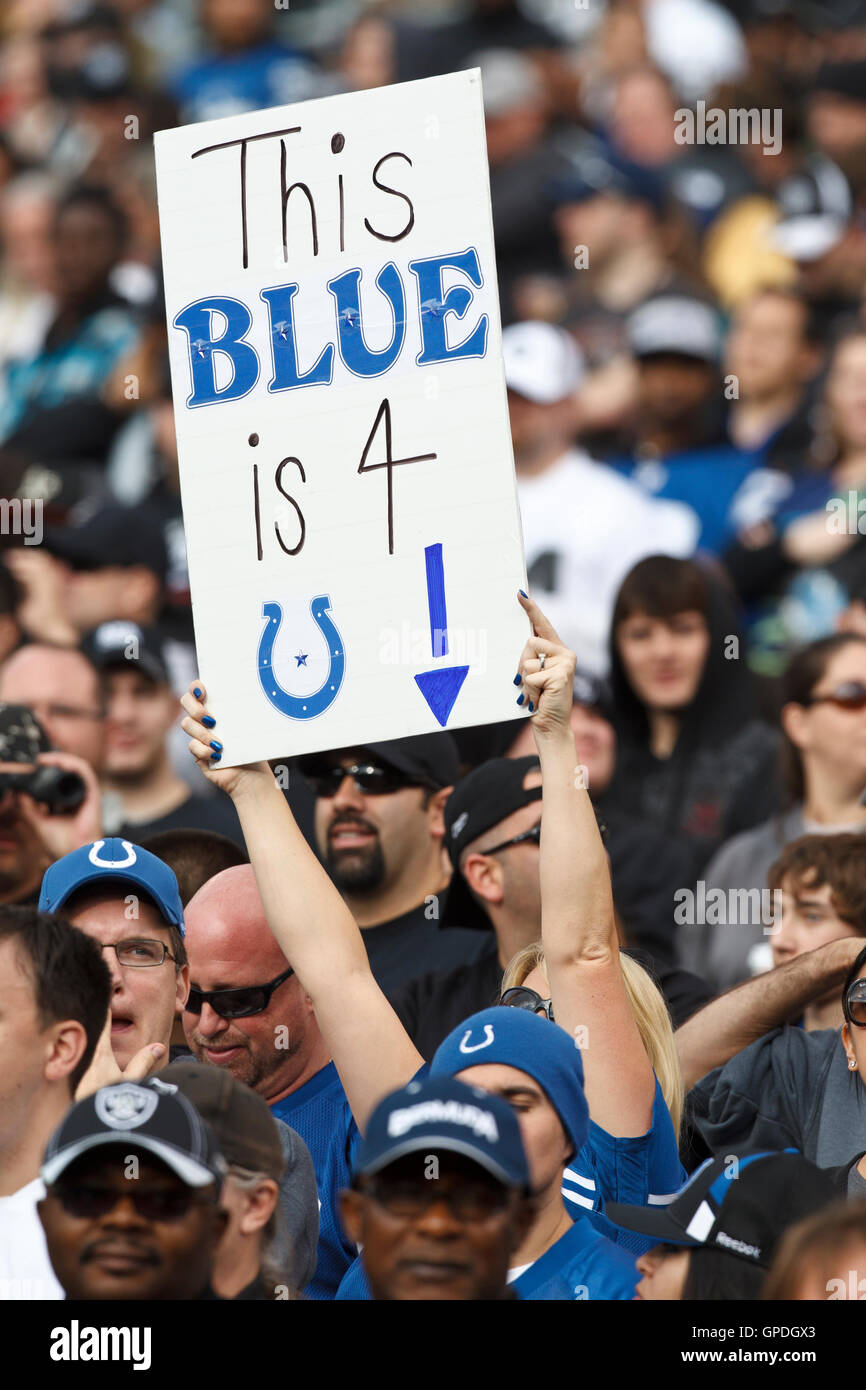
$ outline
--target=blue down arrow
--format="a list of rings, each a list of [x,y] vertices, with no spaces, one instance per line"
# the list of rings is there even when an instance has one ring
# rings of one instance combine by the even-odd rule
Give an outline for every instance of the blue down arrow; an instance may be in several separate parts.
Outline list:
[[[442,545],[438,543],[425,548],[426,575],[433,659],[449,653]],[[439,668],[416,675],[414,679],[440,726],[445,726],[469,669],[467,665]]]

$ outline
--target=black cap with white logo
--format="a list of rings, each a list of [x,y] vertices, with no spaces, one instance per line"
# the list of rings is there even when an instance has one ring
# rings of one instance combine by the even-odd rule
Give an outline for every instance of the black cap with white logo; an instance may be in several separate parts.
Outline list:
[[[837,1189],[828,1174],[792,1149],[707,1159],[668,1206],[640,1207],[608,1202],[604,1214],[616,1224],[656,1239],[660,1243],[689,1247],[709,1246],[768,1268],[780,1238],[788,1227],[834,1201]]]
[[[112,668],[138,670],[157,684],[167,683],[169,678],[162,637],[157,628],[119,619],[104,622],[84,636],[81,643],[81,649],[94,665],[102,671]]]
[[[541,786],[526,788],[524,783],[528,773],[540,767],[536,754],[517,759],[499,758],[489,760],[460,780],[446,803],[444,813],[445,835],[444,844],[454,870],[440,924],[490,929],[490,920],[473,897],[460,870],[460,858],[466,846],[524,806],[542,798]]]
[[[141,1149],[159,1159],[188,1186],[198,1188],[221,1183],[227,1167],[210,1127],[204,1122],[193,1105],[175,1086],[153,1077],[141,1083],[123,1082],[103,1088],[71,1107],[49,1141],[41,1170],[42,1180],[48,1188],[82,1155],[107,1146],[122,1145],[126,1150]]]

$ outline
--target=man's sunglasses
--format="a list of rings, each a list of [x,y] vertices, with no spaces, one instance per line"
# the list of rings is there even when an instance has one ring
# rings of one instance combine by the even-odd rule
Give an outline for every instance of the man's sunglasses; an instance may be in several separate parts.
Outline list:
[[[495,846],[479,851],[483,854],[492,854],[522,843],[528,843],[540,844],[541,828],[541,820],[530,829],[507,840]],[[597,819],[599,832],[603,841],[607,839],[607,826]]]
[[[209,991],[203,991],[192,985],[185,1007],[186,1012],[201,1014],[203,1005],[207,1003],[221,1018],[232,1019],[259,1014],[266,1009],[275,990],[295,972],[290,966],[286,971],[266,984]]]
[[[138,1217],[149,1222],[175,1222],[184,1218],[193,1206],[201,1200],[192,1189],[185,1188],[148,1190],[139,1186],[137,1182],[130,1182],[126,1190],[120,1191],[114,1188],[74,1184],[66,1185],[59,1183],[50,1189],[50,1195],[54,1196],[68,1214],[78,1219],[95,1220],[106,1216],[122,1198],[127,1196],[131,1199]]]
[[[410,786],[424,786],[434,790],[432,783],[407,776],[398,770],[369,763],[362,763],[345,767],[322,764],[303,769],[304,775],[310,783],[317,798],[330,798],[335,796],[346,776],[351,778],[357,791],[367,795],[380,795],[392,793]]]
[[[505,1185],[492,1181],[464,1179],[451,1186],[444,1186],[436,1181],[426,1181],[415,1178],[392,1178],[385,1174],[366,1181],[362,1188],[379,1205],[391,1215],[402,1220],[415,1220],[425,1214],[433,1203],[444,1200],[457,1219],[469,1223],[480,1223],[505,1210],[509,1200],[509,1190]]]
[[[866,708],[866,685],[859,681],[854,680],[842,683],[832,692],[822,695],[815,694],[807,696],[799,702],[803,707],[807,708],[819,703],[829,703],[847,711],[859,711]]]
[[[541,828],[541,821],[529,830],[518,835],[495,846],[479,851],[483,854],[492,854],[521,843],[527,842],[531,842],[537,845],[540,843]]]
[[[524,986],[516,986],[505,990],[499,1000],[500,1005],[515,1007],[535,1013],[544,1012],[549,1021],[554,1022],[552,1000],[542,998],[536,991]]]
[[[843,1013],[848,1023],[856,1027],[866,1027],[866,979],[857,979],[850,985],[843,999]]]

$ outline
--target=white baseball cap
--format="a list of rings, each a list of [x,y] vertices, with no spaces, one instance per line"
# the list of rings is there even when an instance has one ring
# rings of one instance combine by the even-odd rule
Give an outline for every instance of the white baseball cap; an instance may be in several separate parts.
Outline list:
[[[671,294],[657,296],[647,300],[633,311],[627,321],[627,331],[632,353],[639,358],[665,353],[678,354],[711,363],[718,361],[721,341],[719,319],[714,309],[703,301],[684,295]]]
[[[585,377],[585,365],[582,353],[570,335],[562,328],[541,321],[527,321],[508,326],[503,332],[502,340],[506,382],[509,389],[538,404],[552,404],[573,395]]]

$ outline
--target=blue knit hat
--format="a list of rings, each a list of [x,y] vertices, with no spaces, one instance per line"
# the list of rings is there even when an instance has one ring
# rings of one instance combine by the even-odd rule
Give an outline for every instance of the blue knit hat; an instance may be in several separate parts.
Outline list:
[[[540,1016],[515,1007],[493,1006],[466,1019],[445,1038],[435,1053],[430,1068],[431,1076],[454,1076],[474,1066],[495,1063],[511,1066],[524,1072],[535,1080],[548,1096],[577,1152],[583,1145],[588,1134],[589,1114],[583,1087],[583,1069],[580,1051],[564,1029]]]

